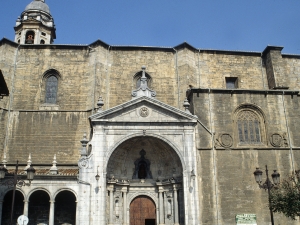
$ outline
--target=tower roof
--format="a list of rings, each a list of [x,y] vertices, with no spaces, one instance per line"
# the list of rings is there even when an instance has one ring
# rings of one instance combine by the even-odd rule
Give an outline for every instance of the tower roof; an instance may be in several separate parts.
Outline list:
[[[31,3],[26,6],[25,11],[32,10],[38,10],[43,11],[50,14],[50,10],[48,5],[45,2],[45,0],[33,0]]]

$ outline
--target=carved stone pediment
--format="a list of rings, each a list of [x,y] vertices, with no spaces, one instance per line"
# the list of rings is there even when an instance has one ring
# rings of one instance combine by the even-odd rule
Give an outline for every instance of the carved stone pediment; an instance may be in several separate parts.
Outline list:
[[[192,115],[176,108],[168,105],[157,100],[146,96],[142,96],[115,107],[95,114],[89,117],[92,123],[103,122],[126,122],[130,123],[135,122],[160,122],[158,123],[167,122],[197,122],[197,116]]]

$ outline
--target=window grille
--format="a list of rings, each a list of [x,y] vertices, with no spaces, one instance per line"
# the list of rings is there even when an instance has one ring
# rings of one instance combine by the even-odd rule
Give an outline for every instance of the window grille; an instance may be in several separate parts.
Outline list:
[[[249,111],[242,111],[238,116],[237,123],[238,131],[238,135],[240,144],[259,144],[262,142],[261,141],[260,121],[257,115],[253,112]]]
[[[57,98],[58,80],[56,76],[52,75],[48,77],[46,81],[46,88],[45,99],[45,103],[54,104],[56,104]]]

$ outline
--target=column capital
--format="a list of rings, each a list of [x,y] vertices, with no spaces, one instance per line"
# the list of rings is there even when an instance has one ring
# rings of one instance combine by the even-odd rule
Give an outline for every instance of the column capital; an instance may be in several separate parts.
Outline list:
[[[114,190],[114,187],[108,187],[107,190],[111,192],[115,191]]]
[[[114,184],[111,184],[107,185],[107,190],[112,191],[114,190]]]
[[[181,185],[179,184],[173,184],[173,189],[174,191],[179,190],[181,189]]]
[[[165,191],[163,187],[162,186],[158,186],[158,192],[161,193],[159,192],[164,192]]]
[[[126,193],[128,192],[128,187],[126,186],[127,187],[122,187],[121,192]]]

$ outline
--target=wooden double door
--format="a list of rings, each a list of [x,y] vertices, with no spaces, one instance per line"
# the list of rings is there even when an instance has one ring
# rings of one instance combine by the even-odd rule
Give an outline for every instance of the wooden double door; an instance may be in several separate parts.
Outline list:
[[[156,209],[155,204],[152,199],[146,196],[138,196],[131,202],[130,207],[130,225],[156,225]]]

